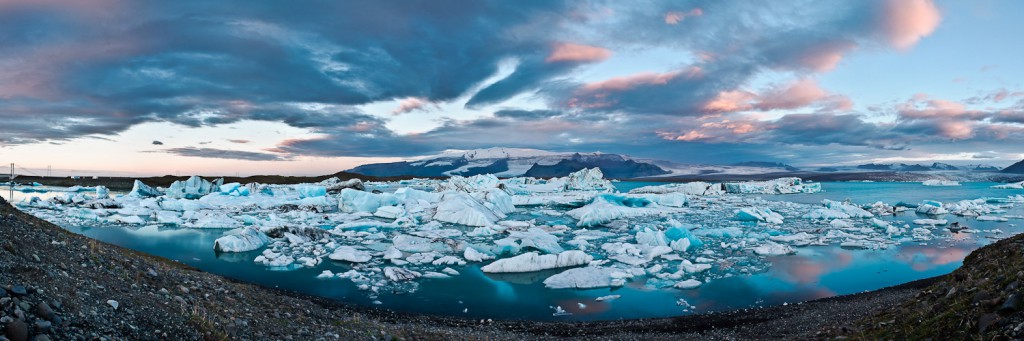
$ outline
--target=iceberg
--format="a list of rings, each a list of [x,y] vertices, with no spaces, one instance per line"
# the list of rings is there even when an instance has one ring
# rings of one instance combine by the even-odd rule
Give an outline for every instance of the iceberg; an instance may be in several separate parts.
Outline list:
[[[392,281],[398,282],[403,281],[409,281],[418,278],[422,276],[422,274],[418,272],[396,267],[384,267],[384,273],[385,277]]]
[[[944,208],[942,203],[937,201],[930,200],[926,200],[921,204],[917,206],[916,212],[920,214],[931,215],[940,215],[945,214],[950,212]]]
[[[567,191],[616,191],[614,186],[610,181],[603,179],[603,173],[600,168],[587,168],[570,174],[564,178],[565,183],[563,188]]]
[[[912,222],[917,225],[944,225],[948,223],[948,221],[944,219],[916,219]]]
[[[97,186],[96,189],[96,199],[108,199],[110,198],[109,191],[106,187],[102,186]]]
[[[958,181],[944,180],[933,179],[931,180],[927,180],[923,182],[922,181],[922,185],[927,186],[959,186],[961,185]]]
[[[771,224],[783,224],[783,217],[780,215],[767,208],[742,208],[736,213],[735,218],[741,221],[752,221],[765,222]]]
[[[600,225],[616,219],[643,216],[657,213],[659,211],[652,208],[656,204],[644,198],[632,197],[610,194],[602,194],[594,198],[592,202],[582,207],[568,211],[568,215],[578,220],[577,226],[584,227],[588,227]]]
[[[593,267],[572,268],[549,277],[543,281],[545,287],[553,289],[586,289],[608,287],[618,287],[624,285],[626,280],[635,277],[631,271],[605,267]],[[644,269],[637,269],[642,273]]]
[[[341,261],[345,261],[355,263],[364,263],[369,261],[373,258],[370,254],[364,251],[358,250],[353,247],[343,245],[335,249],[328,257],[329,259]]]
[[[768,242],[763,244],[752,249],[754,253],[759,255],[766,256],[774,256],[794,254],[797,252],[791,247],[786,245]]]
[[[339,199],[339,207],[342,212],[352,213],[353,212],[374,212],[382,206],[393,206],[399,204],[398,198],[391,194],[383,193],[379,194],[361,191],[349,188],[344,188],[341,192]]]
[[[244,252],[256,250],[266,245],[271,240],[268,236],[262,232],[254,228],[242,228],[230,231],[223,236],[215,240],[214,245],[214,250],[218,252]]]
[[[305,198],[322,197],[327,195],[327,191],[326,187],[314,185],[295,185],[293,188],[298,192],[301,198]]]
[[[190,178],[184,181],[175,181],[166,191],[166,196],[170,198],[175,198],[196,199],[215,192],[219,192],[222,184],[224,180],[220,179],[212,183],[197,176],[191,176]]]
[[[446,192],[442,197],[436,209],[434,220],[456,224],[471,226],[489,226],[495,224],[497,221],[505,218],[504,214],[500,212],[496,212],[486,207],[479,202],[467,193],[457,192]]]
[[[530,272],[558,268],[584,265],[594,260],[593,257],[581,251],[575,250],[570,250],[555,255],[551,254],[545,255],[541,255],[536,252],[530,252],[509,258],[500,259],[480,268],[484,273],[511,273]]]
[[[704,284],[700,281],[693,279],[689,279],[684,281],[678,282],[674,285],[675,288],[682,289],[693,289],[698,287]]]
[[[162,195],[159,191],[149,186],[138,180],[135,180],[132,189],[129,194],[131,196],[143,198],[152,197],[158,197]]]
[[[804,183],[801,178],[792,177],[787,178],[782,178],[766,181],[753,181],[733,183],[723,183],[726,193],[743,194],[784,194],[807,193],[816,193],[821,192],[821,183]]]
[[[1020,181],[1022,182],[1011,183],[999,185],[992,186],[991,188],[998,189],[1024,189],[1024,181]]]
[[[494,256],[481,252],[472,247],[467,247],[464,252],[464,257],[467,261],[476,262],[481,262],[486,260],[490,260],[495,258]]]
[[[808,219],[825,220],[859,218],[871,218],[875,216],[872,213],[852,204],[824,199],[823,204],[824,208],[817,208],[802,217]]]
[[[655,194],[678,193],[696,196],[707,196],[720,195],[725,193],[722,184],[716,183],[694,182],[688,183],[678,183],[654,186],[647,186],[634,189],[629,192],[631,194]]]

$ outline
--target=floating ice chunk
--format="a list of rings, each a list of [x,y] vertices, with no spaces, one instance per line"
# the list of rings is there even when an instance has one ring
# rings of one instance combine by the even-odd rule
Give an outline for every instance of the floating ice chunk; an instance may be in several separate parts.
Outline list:
[[[992,186],[992,188],[997,189],[1024,189],[1024,181],[1021,181],[1021,182],[1005,184]]]
[[[758,221],[773,224],[783,224],[783,217],[779,214],[774,212],[768,208],[751,207],[749,208],[742,208],[736,212],[735,219],[742,221]]]
[[[147,197],[157,197],[163,195],[162,193],[138,180],[135,180],[132,189],[129,194],[131,196],[144,198]]]
[[[389,219],[395,219],[401,216],[405,213],[405,209],[403,207],[395,206],[383,206],[374,211],[374,216]]]
[[[433,265],[457,265],[461,266],[466,265],[466,261],[454,256],[444,256],[437,259],[432,262]]]
[[[451,276],[457,276],[461,274],[456,270],[449,267],[445,267],[447,268],[442,269],[442,272]]]
[[[446,182],[444,182],[437,186],[436,192],[452,191],[467,192],[465,193],[495,189],[499,186],[500,180],[492,174],[482,174],[469,177],[464,177],[456,175],[451,176]]]
[[[946,180],[930,179],[932,180],[927,180],[923,182],[922,181],[922,185],[927,186],[960,186],[961,184],[956,181]]]
[[[196,228],[234,228],[239,227],[243,224],[237,220],[230,217],[223,213],[215,212],[206,215],[200,218],[196,222],[185,224],[186,226]]]
[[[630,272],[614,268],[590,266],[590,267],[573,268],[551,276],[544,280],[545,287],[555,289],[564,289],[568,288],[585,289],[607,287],[616,287],[624,285],[626,280],[631,278],[635,275]],[[638,270],[643,273],[643,268]]]
[[[776,242],[781,242],[799,246],[802,246],[814,244],[818,242],[818,238],[814,235],[804,232],[801,232],[794,234],[771,236],[769,239]]]
[[[920,214],[933,215],[939,215],[949,213],[943,206],[941,202],[929,200],[926,200],[917,206],[916,212]]]
[[[294,263],[294,258],[290,256],[275,252],[269,249],[265,249],[260,256],[257,256],[254,262],[263,264],[272,267],[285,267]]]
[[[219,192],[226,195],[233,196],[249,196],[251,193],[249,187],[240,185],[242,184],[235,182],[233,183],[226,184],[219,186]]]
[[[999,206],[988,204],[987,199],[976,199],[974,200],[964,200],[954,203],[943,204],[943,208],[945,209],[950,213],[960,216],[980,216],[998,212],[1002,212],[1002,210]]]
[[[595,301],[610,301],[618,299],[622,296],[620,295],[609,295],[605,296],[602,296],[595,298]]]
[[[320,279],[328,279],[333,278],[336,276],[335,275],[332,271],[328,270],[325,270],[315,278]]]
[[[308,237],[289,232],[284,232],[283,235],[290,245],[299,245],[304,244],[310,242],[310,240]]]
[[[383,253],[383,258],[388,260],[395,259],[403,258],[403,254],[400,250],[393,246],[391,246]]]
[[[834,228],[843,229],[849,229],[854,228],[854,226],[852,222],[848,220],[842,219],[835,219],[830,222],[829,225]]]
[[[326,196],[327,192],[326,187],[314,185],[295,185],[293,188],[300,194],[300,198],[304,198],[319,197]]]
[[[688,202],[688,198],[685,194],[681,193],[667,193],[663,194],[652,194],[642,195],[642,197],[655,203],[662,206],[671,207],[684,207]]]
[[[384,273],[385,277],[392,281],[398,282],[403,281],[408,281],[413,280],[422,276],[421,273],[403,268],[395,267],[384,267]]]
[[[616,219],[643,216],[657,213],[659,211],[650,207],[654,205],[651,201],[644,198],[640,198],[609,194],[603,194],[594,198],[592,202],[582,207],[568,211],[567,214],[578,220],[577,226],[586,227],[601,225]]]
[[[1004,217],[990,216],[978,216],[976,219],[979,221],[990,221],[1005,222],[1009,220],[1009,219]]]
[[[616,191],[614,186],[610,181],[603,179],[603,174],[600,168],[594,167],[596,168],[587,168],[571,173],[565,177],[565,182],[564,189],[567,191],[587,191],[591,190],[604,191]]]
[[[343,181],[336,177],[333,177],[320,182],[317,184],[326,188],[327,193],[337,193],[344,189],[348,188],[362,191],[365,190],[365,185],[361,179],[355,178]]]
[[[821,191],[821,183],[805,183],[799,178],[791,177],[789,178],[782,178],[766,181],[754,181],[734,183],[723,183],[726,193],[755,194],[783,194],[806,193],[816,193]]]
[[[108,199],[110,198],[109,191],[106,187],[102,186],[97,186],[96,189],[96,199]]]
[[[559,238],[539,228],[530,228],[526,231],[513,231],[509,232],[510,238],[519,240],[520,247],[531,247],[545,252],[553,254],[561,252],[565,250],[559,245]]]
[[[416,253],[429,252],[434,251],[447,253],[452,251],[448,245],[440,242],[435,242],[430,239],[406,235],[397,235],[393,241],[395,248],[404,252]]]
[[[753,248],[754,253],[759,255],[766,256],[774,256],[794,254],[797,252],[791,247],[786,245],[768,242]]]
[[[917,225],[944,225],[948,223],[948,221],[944,219],[916,219],[912,222]]]
[[[581,251],[575,250],[570,250],[557,254],[541,255],[535,252],[524,253],[515,257],[500,259],[485,266],[481,267],[482,271],[488,273],[509,273],[530,272],[565,267],[584,265],[594,260],[593,257]]]
[[[353,247],[343,245],[335,249],[328,257],[329,259],[341,261],[345,261],[355,263],[362,263],[370,261],[373,258],[370,254],[364,251],[358,250]]]
[[[156,212],[156,218],[158,223],[168,225],[182,225],[183,221],[178,213],[173,211],[166,211],[162,210]]]
[[[424,278],[435,279],[445,279],[450,278],[452,277],[448,275],[443,273],[431,271],[428,271],[422,274],[423,279]]]
[[[493,211],[483,205],[467,193],[457,192],[446,192],[443,195],[436,209],[434,219],[439,221],[470,226],[487,226],[495,224],[498,220],[506,218],[504,214]]]
[[[552,316],[563,316],[572,315],[572,314],[567,312],[560,306],[556,306],[552,308],[555,309],[554,314],[553,312]]]
[[[266,245],[271,240],[267,235],[255,228],[242,228],[227,232],[225,235],[215,240],[214,245],[214,250],[220,252],[244,252],[256,250]]]
[[[693,279],[689,279],[683,281],[677,282],[674,286],[675,288],[680,289],[693,289],[698,287],[704,284],[700,281]]]
[[[722,195],[724,191],[721,184],[717,183],[693,182],[688,183],[678,183],[655,186],[647,186],[634,189],[628,192],[632,194],[654,194],[677,193],[698,196]]]
[[[436,253],[432,252],[427,252],[423,253],[415,253],[405,258],[405,260],[413,264],[427,264],[433,261],[437,255]]]
[[[494,259],[495,257],[491,255],[481,252],[472,247],[466,247],[464,254],[464,258],[469,261],[474,262],[481,262],[487,260]]]
[[[341,192],[339,199],[339,208],[344,212],[374,212],[382,206],[393,206],[399,204],[398,198],[391,194],[384,193],[378,194],[348,188],[344,188]]]
[[[170,198],[174,198],[197,199],[214,192],[218,192],[223,181],[222,179],[218,179],[215,184],[196,176],[191,176],[190,178],[184,181],[175,181],[166,191],[166,196]]]
[[[712,268],[712,264],[702,264],[704,263],[695,264],[685,259],[679,264],[678,268],[683,271],[687,273],[697,273],[702,272],[708,270]]]
[[[106,218],[106,220],[110,222],[115,223],[134,225],[144,224],[145,220],[138,216],[133,215],[125,216],[116,214]]]
[[[818,208],[803,216],[803,218],[825,220],[857,218],[869,218],[874,216],[872,213],[851,204],[825,199],[823,202],[824,208]]]

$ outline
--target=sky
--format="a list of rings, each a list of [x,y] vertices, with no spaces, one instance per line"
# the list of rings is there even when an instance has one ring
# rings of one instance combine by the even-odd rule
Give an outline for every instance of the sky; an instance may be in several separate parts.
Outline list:
[[[873,162],[980,164],[1003,166],[1024,159],[1024,47],[1017,36],[1024,31],[1024,2],[1008,0],[622,1],[254,1],[0,0],[0,161],[41,175],[51,166],[55,175],[272,174],[327,174],[368,163],[404,160],[452,149],[511,147],[564,151],[616,153],[695,164],[723,164],[747,161],[778,161],[800,166],[851,165]]]

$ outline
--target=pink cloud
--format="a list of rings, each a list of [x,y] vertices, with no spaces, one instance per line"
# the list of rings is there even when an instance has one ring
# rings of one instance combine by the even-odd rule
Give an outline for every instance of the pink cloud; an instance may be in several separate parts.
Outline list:
[[[671,25],[675,25],[681,22],[688,17],[694,17],[703,15],[703,10],[699,8],[695,8],[687,12],[677,11],[670,11],[665,14],[664,19],[664,23]]]
[[[883,6],[883,18],[879,31],[889,44],[899,49],[909,49],[922,38],[931,34],[938,26],[941,20],[941,14],[932,0],[887,0]]]
[[[823,109],[844,111],[852,108],[853,102],[845,96],[834,95],[823,89],[813,79],[800,79],[793,83],[768,89],[759,94],[741,90],[724,91],[703,105],[703,109],[708,112],[731,112],[757,110],[762,111],[768,111],[782,109],[796,109],[818,104]]]
[[[704,74],[699,67],[692,67],[685,70],[680,70],[664,73],[653,73],[649,72],[620,77],[612,78],[607,80],[585,84],[582,88],[587,91],[622,91],[645,85],[664,85],[678,77],[693,78],[698,78]]]
[[[851,51],[857,47],[857,44],[847,41],[835,41],[824,44],[813,46],[804,51],[797,56],[797,61],[800,66],[819,72],[823,72],[833,70],[841,61],[845,53]]]
[[[605,60],[611,57],[612,52],[604,48],[593,46],[571,43],[556,43],[551,53],[545,60],[547,63],[558,62],[596,62]]]
[[[399,103],[399,107],[391,112],[396,115],[407,113],[418,110],[426,110],[425,106],[429,103],[422,99],[414,97],[409,97],[404,99]]]

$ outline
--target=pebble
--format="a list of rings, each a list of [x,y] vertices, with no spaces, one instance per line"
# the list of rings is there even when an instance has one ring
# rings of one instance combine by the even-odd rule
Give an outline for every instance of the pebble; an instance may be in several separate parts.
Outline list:
[[[16,296],[24,296],[28,294],[27,291],[26,287],[21,285],[16,285],[11,287],[10,292],[12,294]]]
[[[28,327],[21,319],[17,319],[7,323],[5,336],[12,341],[28,341]]]
[[[35,314],[48,321],[52,321],[55,315],[54,311],[52,309],[46,302],[41,302],[36,305],[35,310]]]
[[[6,290],[4,288],[0,287],[0,298],[4,298],[8,295]]]
[[[1001,307],[999,308],[998,313],[1004,316],[1009,315],[1020,310],[1022,305],[1022,299],[1020,294],[1014,293],[1009,296]]]
[[[116,310],[118,309],[119,305],[118,301],[114,300],[108,300],[106,303],[108,304]]]
[[[35,328],[37,332],[46,333],[51,329],[52,325],[52,323],[48,321],[42,320],[36,320],[35,324]]]
[[[33,341],[50,341],[50,337],[44,334],[40,334],[42,335],[38,335],[33,338]]]

